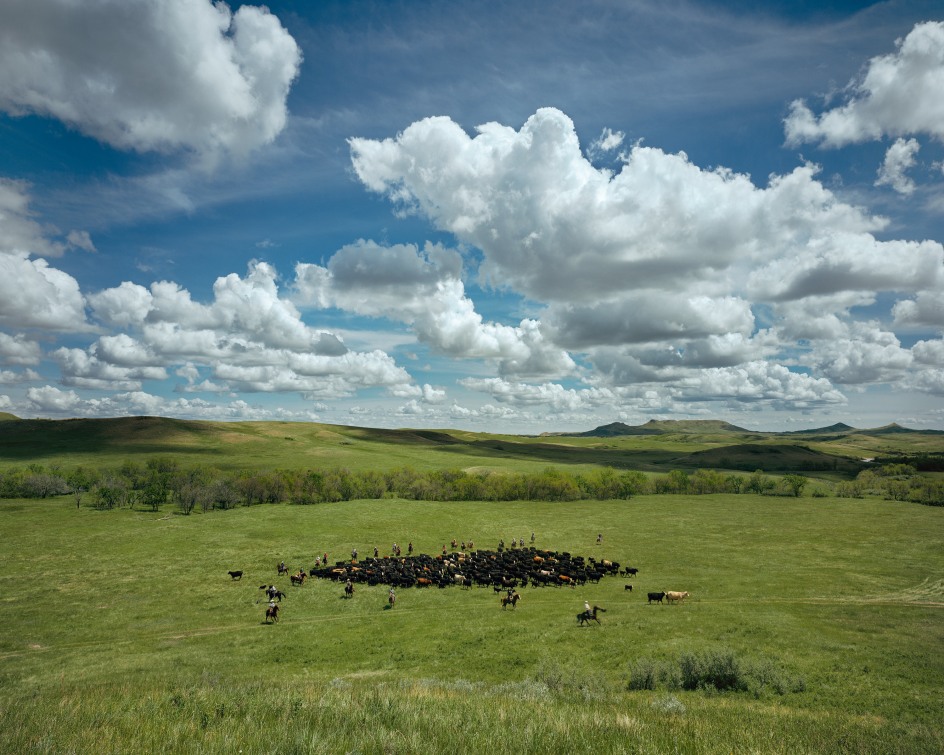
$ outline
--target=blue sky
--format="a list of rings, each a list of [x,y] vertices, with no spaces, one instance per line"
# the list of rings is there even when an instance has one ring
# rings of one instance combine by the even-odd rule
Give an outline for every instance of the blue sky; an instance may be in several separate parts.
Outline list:
[[[721,418],[753,429],[794,429],[827,425],[944,427],[944,7],[932,2],[832,3],[657,2],[281,2],[214,6],[206,0],[9,0],[0,7],[0,409],[24,417],[159,415],[210,419],[281,419],[375,426],[447,427],[529,434],[659,418]]]

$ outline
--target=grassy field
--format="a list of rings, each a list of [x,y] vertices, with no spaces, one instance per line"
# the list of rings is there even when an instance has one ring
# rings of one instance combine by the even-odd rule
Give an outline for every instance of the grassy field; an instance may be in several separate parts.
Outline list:
[[[71,499],[0,501],[0,565],[5,627],[0,639],[0,752],[396,752],[623,752],[932,753],[944,751],[944,548],[944,509],[874,500],[662,495],[619,502],[450,504],[389,500],[308,506],[272,505],[183,516],[164,511],[76,509]],[[394,609],[386,609],[386,589],[364,586],[348,601],[337,584],[311,581],[293,588],[274,566],[307,567],[325,550],[333,562],[357,547],[361,554],[412,541],[419,551],[435,553],[454,536],[489,548],[535,531],[538,546],[616,560],[640,568],[631,593],[614,576],[580,589],[527,588],[517,609],[503,611],[491,589],[403,590]],[[713,655],[739,663],[748,689],[736,692],[679,689],[668,680],[631,692],[626,684],[644,668],[678,670],[684,659]],[[274,582],[287,593],[280,624],[265,625],[259,585]],[[692,598],[680,605],[647,605],[646,590],[689,590]],[[607,608],[600,626],[578,627],[575,618],[585,599]],[[229,568],[246,572],[241,581],[230,581]]]
[[[554,436],[511,436],[450,430],[395,430],[284,422],[220,422],[186,421],[155,417],[55,420],[0,419],[0,469],[27,464],[59,465],[65,471],[81,465],[88,467],[116,466],[129,457],[140,463],[158,456],[173,456],[181,466],[205,465],[231,469],[293,469],[343,467],[353,470],[412,466],[421,470],[450,468],[536,472],[548,466],[589,467],[603,466],[652,472],[710,467],[738,470],[795,471],[852,478],[863,466],[861,458],[899,454],[941,453],[944,448],[944,433],[853,431],[823,435],[796,433],[760,433],[731,429],[713,421],[647,423],[655,434],[606,437]]]

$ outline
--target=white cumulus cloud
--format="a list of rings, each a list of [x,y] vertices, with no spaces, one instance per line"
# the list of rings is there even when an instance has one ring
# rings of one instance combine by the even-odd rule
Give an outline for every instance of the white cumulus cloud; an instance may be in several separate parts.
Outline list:
[[[573,371],[574,363],[565,351],[547,342],[536,320],[527,319],[514,326],[484,321],[465,291],[461,259],[456,252],[429,243],[422,251],[412,245],[382,246],[370,241],[361,241],[337,251],[325,267],[301,262],[296,267],[296,301],[302,306],[322,308],[336,307],[363,315],[385,318],[410,325],[419,340],[448,355],[462,358],[495,360],[503,374],[534,375],[561,375]]]
[[[803,100],[794,101],[785,123],[787,142],[793,146],[809,141],[828,147],[840,147],[848,144],[877,140],[885,136],[904,136],[923,133],[944,141],[944,21],[929,21],[917,24],[904,39],[897,41],[897,52],[876,57],[869,61],[861,78],[847,86],[845,103],[816,116]]]
[[[191,150],[206,155],[227,151],[242,153],[273,140],[286,124],[286,97],[300,66],[301,55],[297,43],[265,6],[242,5],[234,14],[225,3],[206,0],[98,0],[89,3],[70,0],[4,0],[0,9],[0,109],[14,115],[36,114],[56,118],[83,133],[121,149],[143,151]]]
[[[900,194],[907,195],[914,193],[916,187],[914,181],[905,173],[917,163],[915,156],[919,150],[920,146],[916,139],[906,139],[898,138],[889,148],[886,153],[883,164],[879,170],[878,178],[875,182],[876,186],[887,185]]]

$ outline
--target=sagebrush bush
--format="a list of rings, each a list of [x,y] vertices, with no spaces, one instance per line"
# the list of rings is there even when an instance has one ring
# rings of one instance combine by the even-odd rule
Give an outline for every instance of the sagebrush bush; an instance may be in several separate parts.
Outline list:
[[[716,649],[700,653],[684,653],[674,660],[661,663],[648,658],[638,658],[630,668],[626,682],[626,689],[632,691],[652,691],[661,687],[670,690],[699,690],[713,692],[737,692],[752,691],[756,697],[770,690],[778,695],[805,690],[805,682],[801,679],[790,679],[768,659],[753,662],[738,658],[733,651],[726,649]]]
[[[658,678],[658,666],[653,660],[646,658],[639,658],[630,670],[627,685],[627,689],[635,691],[640,690],[652,690],[656,689]]]
[[[702,655],[690,654],[683,654],[679,661],[682,680],[682,688],[687,690],[702,689],[713,689],[719,691],[742,691],[748,689],[748,680],[743,667],[731,650],[711,650]]]

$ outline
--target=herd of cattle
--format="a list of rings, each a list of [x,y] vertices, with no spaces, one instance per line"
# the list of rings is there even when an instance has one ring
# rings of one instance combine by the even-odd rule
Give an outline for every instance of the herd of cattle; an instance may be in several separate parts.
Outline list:
[[[293,585],[302,585],[308,576],[345,584],[347,597],[353,595],[354,584],[395,588],[492,587],[496,592],[507,591],[509,596],[519,587],[575,587],[598,582],[607,575],[636,576],[638,568],[621,566],[618,562],[531,547],[509,549],[456,551],[439,555],[415,554],[404,557],[394,556],[355,558],[338,561],[333,565],[319,563],[307,571],[301,569],[289,575]],[[648,602],[680,602],[689,596],[689,592],[661,591],[647,593]],[[290,573],[284,562],[278,565],[279,575]],[[233,580],[242,578],[242,571],[229,571]],[[262,585],[260,589],[274,590],[273,586]],[[632,584],[626,584],[624,589],[632,591]]]
[[[591,557],[573,556],[569,553],[537,549],[532,546],[513,549],[461,551],[437,555],[418,554],[406,557],[378,557],[336,562],[333,566],[317,566],[309,570],[309,576],[337,581],[377,585],[389,585],[397,588],[420,587],[476,586],[510,589],[531,585],[535,587],[584,585],[588,582],[598,583],[604,576],[622,573],[629,575],[637,573],[635,568],[620,570],[620,563],[604,560],[598,561]]]

